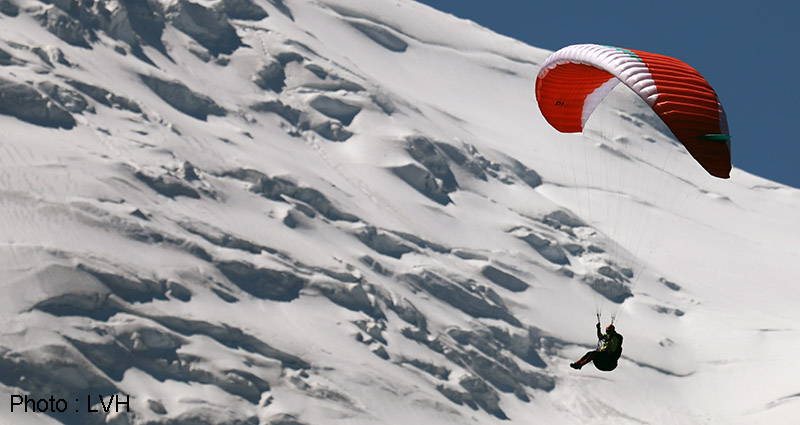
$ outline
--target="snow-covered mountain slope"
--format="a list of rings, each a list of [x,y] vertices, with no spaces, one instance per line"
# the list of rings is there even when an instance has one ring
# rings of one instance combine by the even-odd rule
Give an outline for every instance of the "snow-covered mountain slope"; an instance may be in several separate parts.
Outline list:
[[[730,180],[713,180],[670,138],[641,101],[617,89],[593,116],[585,135],[559,135],[540,117],[532,83],[547,53],[411,1],[325,0],[52,0],[0,0],[0,266],[4,296],[0,298],[0,418],[9,423],[262,424],[668,423],[791,424],[800,416],[800,367],[794,359],[798,344],[800,192],[735,169]],[[617,371],[573,370],[567,365],[595,345],[595,309],[602,307],[626,339]],[[12,405],[15,395],[65,400],[66,412],[27,413]],[[129,397],[130,411],[103,411],[111,396]]]

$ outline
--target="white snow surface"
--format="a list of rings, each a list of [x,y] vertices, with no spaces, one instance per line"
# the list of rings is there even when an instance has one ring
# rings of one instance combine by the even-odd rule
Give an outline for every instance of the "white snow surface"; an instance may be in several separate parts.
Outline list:
[[[90,49],[70,45],[42,27],[34,16],[56,6],[33,0],[14,0],[19,16],[0,15],[0,48],[20,61],[0,67],[1,79],[34,87],[47,81],[69,89],[68,79],[82,81],[137,102],[142,112],[107,106],[83,94],[94,110],[73,113],[75,128],[46,128],[0,114],[0,409],[3,423],[39,423],[484,424],[796,424],[800,414],[800,308],[800,191],[735,169],[728,180],[714,180],[660,127],[644,102],[620,86],[597,108],[583,135],[559,134],[543,120],[534,97],[534,78],[549,53],[408,0],[253,0],[270,15],[262,20],[230,20],[243,44],[230,54],[202,59],[200,44],[168,22],[161,38],[170,58],[146,44],[142,49],[153,65],[136,58],[128,44],[98,30]],[[130,395],[130,413],[23,413],[9,404],[11,394],[61,398],[85,412],[85,395]],[[602,308],[604,326],[615,313],[617,329],[625,336],[623,356],[615,372],[567,366],[595,345],[595,309]],[[148,87],[139,74],[177,82],[213,100],[226,114],[197,119],[175,109]],[[633,293],[620,305],[590,287],[603,265],[633,272],[633,278],[619,277],[615,287]],[[285,191],[269,197],[257,187],[278,178],[314,190],[348,218],[328,214],[309,192]],[[250,285],[271,285],[276,275],[299,278],[303,287],[285,299],[260,293]],[[260,89],[254,82],[259,70],[271,63],[284,69],[284,86],[278,90]],[[528,284],[518,293],[496,283],[481,272],[490,265]],[[445,197],[426,196],[391,170],[406,169]],[[299,113],[296,121],[250,106],[275,100]],[[364,242],[370,231],[408,252],[395,254]],[[190,196],[156,189],[141,174],[192,190]],[[252,273],[237,282],[225,264],[273,273],[265,280]],[[61,51],[69,65],[45,62],[34,50]],[[444,294],[412,280],[430,281],[432,274],[450,283]],[[319,108],[321,96],[358,107],[351,123],[341,103]],[[544,218],[560,210],[586,223],[569,225]],[[347,140],[331,140],[318,125],[353,133]],[[414,139],[436,148],[415,158]],[[299,366],[262,348],[259,343],[299,360]],[[542,184],[526,184],[523,170],[541,177]],[[402,317],[410,305],[426,323]],[[458,304],[461,293],[485,311]],[[542,362],[524,360],[519,343]],[[501,412],[476,401],[483,393]],[[521,375],[538,377],[543,384],[526,384]],[[536,249],[523,239],[542,241],[547,249]],[[483,392],[467,388],[476,380],[486,386]],[[737,144],[758,142],[732,138],[733,160]],[[235,174],[250,169],[263,180]],[[348,296],[337,304],[331,290]],[[459,404],[451,392],[473,400]],[[467,343],[458,333],[481,337]],[[447,189],[448,169],[456,185]],[[407,336],[418,331],[426,342]]]

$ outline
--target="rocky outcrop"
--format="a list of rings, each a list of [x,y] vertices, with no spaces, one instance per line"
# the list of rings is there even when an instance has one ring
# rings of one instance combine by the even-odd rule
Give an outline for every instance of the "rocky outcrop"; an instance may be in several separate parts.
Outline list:
[[[76,80],[68,79],[65,82],[85,94],[94,100],[108,107],[112,107],[130,111],[136,113],[142,113],[141,109],[137,103],[123,96],[114,93],[101,87]]]
[[[69,15],[61,9],[57,7],[52,7],[46,9],[36,17],[47,30],[64,41],[74,46],[86,48],[91,48],[89,41],[94,41],[96,36],[90,26],[83,23]]]
[[[505,321],[514,326],[521,326],[520,322],[506,308],[499,296],[490,289],[483,289],[465,282],[456,282],[430,271],[425,271],[419,274],[408,273],[400,276],[400,280],[404,281],[416,289],[425,291],[440,300],[475,318],[491,318]]]
[[[94,109],[82,95],[76,91],[47,81],[37,83],[37,88],[59,104],[66,110],[72,113],[94,112]]]
[[[563,249],[557,242],[541,237],[532,231],[528,231],[518,237],[534,249],[547,260],[558,265],[565,265],[570,264],[569,260],[565,254]]]
[[[511,169],[513,173],[530,187],[535,188],[542,184],[542,178],[538,173],[516,160],[511,159]]]
[[[251,187],[251,191],[259,194],[267,198],[279,201],[283,201],[283,195],[303,202],[310,206],[325,217],[331,220],[340,220],[353,222],[358,221],[357,217],[351,214],[340,211],[325,195],[313,188],[299,186],[290,180],[278,177],[271,178],[262,174],[258,179]]]
[[[165,17],[173,26],[191,37],[208,50],[212,55],[229,54],[236,50],[242,43],[235,30],[231,25],[224,13],[187,0],[179,0],[172,3],[163,10]]]
[[[281,117],[291,124],[295,126],[299,124],[302,112],[277,100],[273,101],[260,102],[252,105],[249,108],[257,112],[266,112],[273,113]]]
[[[419,136],[408,138],[408,145],[406,149],[410,156],[420,163],[434,176],[441,181],[441,188],[446,193],[454,192],[457,188],[457,183],[453,174],[448,165],[446,157],[437,147],[434,143],[427,138]]]
[[[200,120],[206,120],[209,115],[222,116],[226,116],[226,111],[214,102],[210,97],[193,91],[180,82],[164,80],[152,76],[140,75],[141,80],[157,95],[167,103],[177,110]]]
[[[486,266],[481,269],[481,274],[494,283],[504,288],[514,292],[521,292],[527,289],[529,285],[520,279],[493,266]]]
[[[407,165],[390,168],[390,171],[400,178],[410,186],[428,198],[442,205],[447,205],[452,202],[443,186],[430,171],[422,168],[415,164],[407,164]]]
[[[415,251],[414,248],[406,244],[400,239],[390,233],[377,229],[372,226],[367,226],[355,233],[356,237],[363,243],[378,253],[395,258],[401,258],[404,254]]]
[[[238,261],[221,261],[216,264],[217,268],[235,285],[244,291],[257,298],[267,299],[275,301],[291,301],[297,298],[306,281],[292,272],[257,267],[249,263]]]
[[[57,103],[30,86],[0,78],[0,114],[9,115],[29,123],[45,127],[71,129],[77,124],[71,114]]]
[[[283,89],[285,85],[286,76],[283,64],[279,61],[276,60],[265,64],[261,67],[253,77],[253,81],[260,89],[272,91],[279,94]]]
[[[344,125],[350,125],[355,116],[361,111],[361,107],[330,97],[323,95],[319,95],[310,101],[310,106],[324,115],[337,120]]]
[[[253,2],[253,0],[222,0],[218,7],[231,19],[258,21],[268,17],[268,13],[260,6]]]
[[[19,13],[19,9],[17,5],[11,0],[0,0],[0,12],[10,17],[16,17]]]
[[[137,171],[134,176],[155,191],[162,195],[170,198],[174,198],[183,196],[195,199],[199,199],[200,195],[197,191],[182,180],[169,174],[165,174],[154,176],[141,171]]]

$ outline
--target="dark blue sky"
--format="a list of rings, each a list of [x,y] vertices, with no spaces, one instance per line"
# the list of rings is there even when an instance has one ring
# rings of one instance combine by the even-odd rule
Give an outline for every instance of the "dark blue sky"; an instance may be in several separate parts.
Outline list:
[[[795,187],[800,189],[800,119],[798,106],[800,96],[800,2],[768,0],[756,2],[696,0],[646,1],[616,1],[434,0],[419,0],[437,9],[473,21],[494,31],[538,47],[555,50],[570,44],[591,43],[612,45],[668,55],[684,61],[703,74],[718,94],[726,112],[732,137],[732,158],[735,166],[751,173]]]

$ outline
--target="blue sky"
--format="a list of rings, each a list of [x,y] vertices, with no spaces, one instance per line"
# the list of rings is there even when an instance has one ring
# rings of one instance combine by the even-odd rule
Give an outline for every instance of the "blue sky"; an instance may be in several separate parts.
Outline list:
[[[555,50],[570,44],[591,43],[614,45],[673,56],[691,65],[703,74],[718,94],[726,112],[732,137],[732,159],[735,166],[757,175],[795,187],[800,189],[800,119],[800,97],[800,2],[765,0],[758,2],[694,0],[646,1],[606,1],[444,0],[419,0],[437,9],[473,21],[494,31],[538,47]]]

